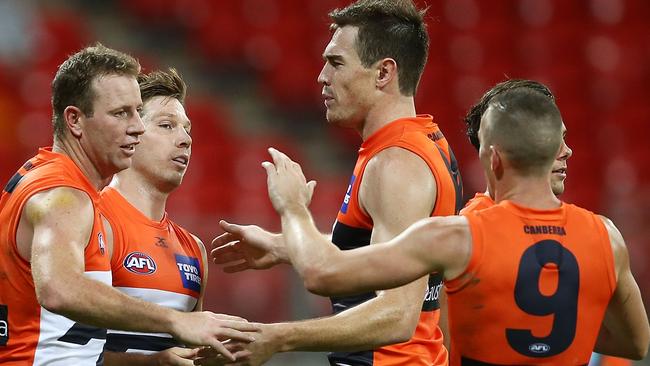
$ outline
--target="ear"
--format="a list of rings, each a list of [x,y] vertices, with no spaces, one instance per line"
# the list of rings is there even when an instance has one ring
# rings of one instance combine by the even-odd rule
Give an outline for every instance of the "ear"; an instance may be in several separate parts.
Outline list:
[[[490,148],[490,167],[494,174],[497,180],[499,180],[502,178],[504,171],[504,163],[502,155],[494,145],[490,145],[489,150]]]
[[[69,130],[73,136],[77,138],[81,137],[82,133],[81,119],[82,119],[84,115],[82,111],[78,107],[72,106],[67,106],[63,113],[63,118],[66,125]]]
[[[381,89],[390,84],[393,79],[397,80],[397,64],[394,59],[390,58],[386,58],[379,61],[377,71],[376,86]]]

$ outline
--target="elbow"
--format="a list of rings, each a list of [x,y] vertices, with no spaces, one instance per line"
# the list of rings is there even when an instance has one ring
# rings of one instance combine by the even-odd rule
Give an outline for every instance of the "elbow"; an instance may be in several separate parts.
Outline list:
[[[48,281],[36,286],[36,296],[39,304],[48,311],[59,314],[65,313],[68,308],[68,301],[65,292],[62,287],[57,285],[56,281]]]
[[[321,268],[315,267],[307,267],[303,272],[303,283],[305,288],[310,292],[317,295],[322,296],[329,296],[334,295],[331,290],[332,290],[326,271]]]
[[[647,355],[649,346],[649,342],[648,337],[644,338],[642,342],[638,342],[635,346],[634,352],[630,357],[631,359],[636,360],[643,360]]]
[[[383,314],[382,326],[379,326],[380,329],[385,329],[380,333],[380,337],[376,339],[377,343],[374,347],[376,348],[388,345],[403,343],[409,341],[414,335],[419,317],[419,312],[416,317],[409,314],[405,314],[401,309],[392,309],[387,313]]]

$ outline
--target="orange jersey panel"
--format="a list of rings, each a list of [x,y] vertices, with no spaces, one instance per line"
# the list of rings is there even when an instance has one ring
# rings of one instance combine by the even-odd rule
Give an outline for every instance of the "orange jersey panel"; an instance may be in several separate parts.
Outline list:
[[[107,187],[101,193],[100,210],[110,223],[113,231],[113,249],[111,255],[113,286],[128,295],[163,306],[186,312],[194,311],[200,295],[203,278],[204,263],[201,249],[190,233],[173,222],[165,215],[161,221],[152,221],[133,206],[117,190]],[[158,334],[140,333],[109,330],[106,349],[117,352],[136,351],[144,353],[161,350],[178,345],[168,334]]]
[[[432,216],[455,215],[461,207],[462,191],[462,184],[455,157],[442,133],[430,116],[423,115],[416,117],[396,120],[377,131],[361,145],[357,162],[347,191],[333,230],[332,240],[340,249],[351,249],[369,244],[373,225],[372,219],[359,206],[358,193],[366,165],[379,152],[390,147],[401,147],[416,154],[425,161],[431,170],[437,185],[437,194]],[[423,296],[422,312],[414,336],[407,342],[362,352],[334,352],[329,355],[330,364],[373,365],[387,366],[392,365],[447,365],[447,352],[442,343],[442,333],[437,324],[440,316],[439,311],[438,295],[442,285],[442,275],[432,274],[429,278],[429,286]],[[334,312],[337,313],[366,301],[376,296],[374,292],[356,296],[332,298]]]
[[[468,201],[464,208],[460,212],[461,215],[471,212],[491,207],[495,204],[491,197],[490,197],[484,193],[476,193],[474,197]]]
[[[471,230],[473,241],[472,257],[464,274],[446,283],[449,308],[449,320],[452,337],[452,365],[583,365],[588,364],[606,308],[616,286],[614,263],[608,233],[600,218],[588,211],[566,203],[556,210],[537,210],[521,207],[509,201],[504,201],[492,207],[466,214]]]
[[[38,155],[27,161],[5,186],[0,199],[0,270],[0,319],[7,324],[5,336],[0,335],[0,357],[3,365],[26,365],[46,363],[52,365],[94,365],[100,357],[105,338],[105,331],[78,323],[42,308],[36,298],[30,263],[19,255],[15,239],[18,225],[24,205],[34,194],[57,187],[71,187],[85,192],[96,205],[99,196],[95,188],[72,161],[67,156],[53,152],[48,149],[40,149]],[[104,241],[103,225],[95,209],[94,225],[84,253],[86,275],[110,285],[110,265]]]

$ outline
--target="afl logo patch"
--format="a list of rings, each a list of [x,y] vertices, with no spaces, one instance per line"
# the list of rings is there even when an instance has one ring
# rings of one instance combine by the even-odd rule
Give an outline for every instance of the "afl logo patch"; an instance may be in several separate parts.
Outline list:
[[[534,353],[539,354],[548,353],[546,352],[550,351],[550,346],[546,344],[542,343],[535,343],[530,345],[529,346],[529,350]]]
[[[123,262],[123,266],[129,271],[136,274],[147,275],[152,274],[156,271],[157,267],[155,261],[148,255],[144,253],[140,252],[133,252],[128,254],[125,258]]]

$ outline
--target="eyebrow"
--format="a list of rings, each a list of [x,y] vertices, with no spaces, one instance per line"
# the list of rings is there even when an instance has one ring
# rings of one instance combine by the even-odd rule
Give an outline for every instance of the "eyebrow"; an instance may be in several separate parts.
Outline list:
[[[343,61],[343,56],[336,54],[323,54],[323,59],[330,62],[337,61]]]

